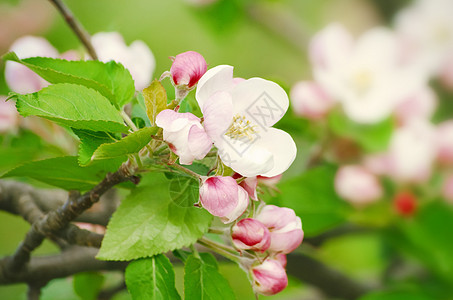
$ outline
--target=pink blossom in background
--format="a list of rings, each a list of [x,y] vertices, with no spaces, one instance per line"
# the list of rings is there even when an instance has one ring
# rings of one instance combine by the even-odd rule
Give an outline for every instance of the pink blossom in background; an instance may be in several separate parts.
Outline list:
[[[449,174],[444,180],[442,188],[442,195],[448,202],[453,203],[453,174]]]
[[[200,54],[194,51],[188,51],[183,53],[176,55],[172,64],[170,71],[173,81],[175,85],[184,85],[188,87],[188,88],[192,88],[207,71],[207,65],[204,57]]]
[[[319,119],[325,116],[332,107],[334,103],[334,101],[320,85],[315,82],[305,81],[300,81],[295,84],[291,89],[290,96],[292,107],[296,115],[310,119]]]
[[[200,159],[204,158],[211,148],[212,144],[203,127],[200,123],[201,119],[190,113],[178,113],[172,110],[166,109],[159,113],[156,118],[156,125],[163,128],[163,139],[167,142],[174,153],[179,156],[179,160],[181,164],[190,165],[196,159]]]
[[[252,284],[255,292],[264,295],[268,296],[276,294],[283,290],[288,284],[288,280],[285,269],[280,262],[269,258],[262,263],[256,266],[252,266],[251,271],[252,276],[253,280]]]
[[[127,46],[122,36],[117,32],[100,32],[93,35],[91,40],[100,61],[106,62],[113,60],[120,63],[129,70],[135,83],[136,90],[140,91],[149,86],[156,65],[154,55],[146,44],[142,40],[137,40],[131,43],[130,46]]]
[[[8,132],[13,131],[17,128],[18,124],[18,114],[16,109],[14,101],[10,101],[6,102],[7,97],[5,96],[1,96],[0,94],[0,134]]]
[[[12,91],[23,94],[36,92],[50,84],[38,75],[26,67],[18,63],[7,60],[5,68],[5,79],[7,84]],[[29,36],[25,36],[16,40],[10,47],[9,51],[14,51],[19,58],[23,59],[36,56],[57,58],[59,55],[58,51],[45,39],[41,37]]]
[[[236,83],[233,78],[233,66],[221,65],[208,70],[199,81],[196,92],[196,99],[203,113],[205,129],[219,151],[219,155],[223,163],[245,177],[260,175],[271,177],[282,173],[289,167],[294,160],[297,152],[296,146],[290,135],[283,131],[272,127],[276,122],[282,118],[289,105],[289,99],[285,92],[280,86],[273,82],[259,78],[253,78]],[[259,113],[261,109],[265,110],[265,114]]]
[[[204,178],[200,188],[200,201],[202,206],[213,215],[219,217],[225,223],[229,223],[239,218],[247,208],[249,203],[249,197],[246,191],[237,184],[236,180],[231,177],[214,176]]]
[[[453,120],[445,121],[437,126],[436,131],[437,156],[439,161],[444,164],[453,164]]]
[[[250,250],[264,252],[269,248],[271,240],[270,239],[270,233],[267,227],[259,221],[255,219],[249,218],[240,220],[236,225],[232,226],[232,238],[234,246],[239,249],[244,250]]]
[[[409,122],[414,119],[421,119],[430,120],[434,112],[437,107],[437,97],[433,90],[430,87],[426,86],[417,90],[411,95],[405,98],[396,106],[395,113],[396,117],[400,124],[404,124]]]
[[[403,216],[407,217],[412,216],[415,212],[417,207],[416,196],[409,192],[401,192],[397,194],[396,194],[393,200],[394,206],[397,213]]]
[[[377,177],[365,168],[359,165],[347,165],[339,168],[335,177],[335,181],[334,183],[335,189],[338,195],[352,204],[361,205],[371,203],[376,201],[381,197],[383,193],[381,185]]]
[[[274,252],[289,253],[296,249],[301,243],[303,239],[304,233],[302,229],[302,225],[301,220],[292,209],[284,207],[280,207],[272,205],[265,205],[259,212],[255,218],[262,223],[269,229],[271,238],[271,244],[268,250]]]

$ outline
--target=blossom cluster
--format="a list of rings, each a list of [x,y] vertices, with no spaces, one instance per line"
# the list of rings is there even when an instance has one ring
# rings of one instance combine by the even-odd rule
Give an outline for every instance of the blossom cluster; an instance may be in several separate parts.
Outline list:
[[[292,88],[290,93],[293,110],[296,114],[316,124],[322,123],[338,113],[357,126],[377,127],[384,122],[389,122],[393,128],[386,150],[371,150],[360,147],[356,157],[343,157],[337,153],[332,155],[334,162],[340,165],[334,184],[338,195],[356,206],[363,206],[383,198],[386,194],[380,180],[388,177],[395,185],[397,190],[393,198],[396,210],[404,215],[399,205],[399,193],[408,193],[418,185],[427,184],[435,172],[443,176],[442,198],[452,201],[452,173],[448,171],[453,162],[453,123],[451,119],[432,120],[438,106],[438,99],[432,84],[433,79],[443,84],[443,88],[452,90],[453,58],[453,21],[447,12],[453,11],[453,2],[441,0],[418,0],[395,16],[394,28],[374,27],[355,38],[343,25],[336,23],[329,25],[313,36],[309,45],[309,57],[313,72],[313,80],[297,82]],[[334,153],[337,145],[333,139],[330,145]]]

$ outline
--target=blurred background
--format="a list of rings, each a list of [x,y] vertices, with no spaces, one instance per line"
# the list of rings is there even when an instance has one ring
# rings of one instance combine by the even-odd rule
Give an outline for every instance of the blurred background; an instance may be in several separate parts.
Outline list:
[[[324,121],[314,118],[298,107],[292,96],[293,105],[277,126],[288,131],[298,146],[298,157],[277,186],[281,192],[262,195],[268,201],[293,208],[302,219],[306,239],[293,256],[288,257],[289,287],[271,299],[351,299],[356,296],[362,300],[383,299],[453,299],[453,212],[452,208],[453,188],[444,193],[447,178],[453,171],[450,162],[431,161],[429,174],[422,180],[394,178],[388,174],[370,171],[379,181],[379,199],[348,199],[348,192],[334,184],[342,165],[363,165],[368,154],[380,154],[392,147],[395,133],[401,128],[401,120],[390,114],[381,121],[372,123],[352,120],[339,109],[330,111]],[[119,32],[128,44],[136,40],[144,40],[154,55],[157,64],[153,76],[157,78],[172,65],[169,57],[191,49],[202,54],[210,67],[226,63],[235,67],[235,77],[261,77],[277,82],[289,93],[297,82],[314,80],[314,67],[308,51],[312,37],[334,21],[341,24],[356,38],[377,26],[393,28],[398,11],[415,3],[409,0],[171,0],[163,1],[140,0],[66,0],[65,2],[90,34],[109,31]],[[82,46],[50,2],[45,0],[0,0],[0,54],[6,53],[16,39],[25,35],[44,36],[61,53],[73,49],[83,51]],[[74,143],[66,147],[56,142],[42,142],[34,138],[36,132],[23,139],[17,136],[1,138],[2,146],[9,145],[0,149],[0,173],[31,159],[75,153]],[[428,84],[435,94],[437,103],[432,114],[424,118],[434,127],[453,118],[453,94],[450,87],[440,80],[438,73],[427,75]],[[10,255],[28,230],[28,224],[20,218],[0,211],[0,255]],[[221,270],[235,290],[238,299],[255,299],[244,272],[232,264],[222,263]],[[79,299],[72,290],[72,282],[71,278],[52,281],[43,291],[42,299]],[[0,286],[0,299],[25,299],[26,285]],[[0,95],[7,95],[10,91],[4,76],[5,63],[0,61]],[[346,189],[365,195],[372,187],[353,186],[361,177],[360,173]],[[37,250],[37,254],[58,253],[58,248],[47,242]],[[179,266],[176,271],[178,289],[182,291],[183,268]],[[351,283],[346,289],[357,288],[357,292],[338,292],[341,288],[332,286]],[[408,155],[426,139],[420,138],[413,143],[414,147],[402,151]],[[130,299],[126,291],[117,295],[114,299]],[[106,280],[116,280],[119,274],[111,274]],[[453,140],[453,136],[449,133],[442,138]],[[174,93],[167,84],[169,94]]]

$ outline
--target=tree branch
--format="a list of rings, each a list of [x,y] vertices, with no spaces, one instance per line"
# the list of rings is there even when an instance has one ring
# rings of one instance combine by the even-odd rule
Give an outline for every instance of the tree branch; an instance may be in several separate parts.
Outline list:
[[[6,257],[0,261],[0,285],[19,283],[29,283],[35,286],[44,286],[49,281],[56,278],[63,278],[81,272],[107,270],[124,270],[128,263],[126,262],[115,262],[101,261],[94,258],[98,251],[96,248],[74,246],[65,250],[59,255],[40,257],[33,257],[30,261],[24,268],[13,273],[5,273],[8,260],[12,257]]]
[[[62,15],[67,23],[78,38],[82,43],[93,60],[98,60],[98,57],[94,48],[91,42],[91,37],[83,27],[77,20],[67,6],[60,0],[48,0],[53,3],[57,9]]]

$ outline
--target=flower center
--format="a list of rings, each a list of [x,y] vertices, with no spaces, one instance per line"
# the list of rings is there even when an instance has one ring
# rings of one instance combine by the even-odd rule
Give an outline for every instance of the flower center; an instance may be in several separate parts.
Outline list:
[[[357,92],[357,94],[362,95],[367,92],[367,90],[371,87],[373,80],[373,73],[368,70],[360,70],[353,75],[351,79],[351,84],[353,87]]]
[[[251,123],[245,116],[237,115],[233,117],[233,119],[232,123],[226,132],[225,135],[233,139],[241,139],[246,138],[250,140],[250,141],[254,139],[254,135],[255,137],[257,132],[256,127],[256,125],[251,124]]]

